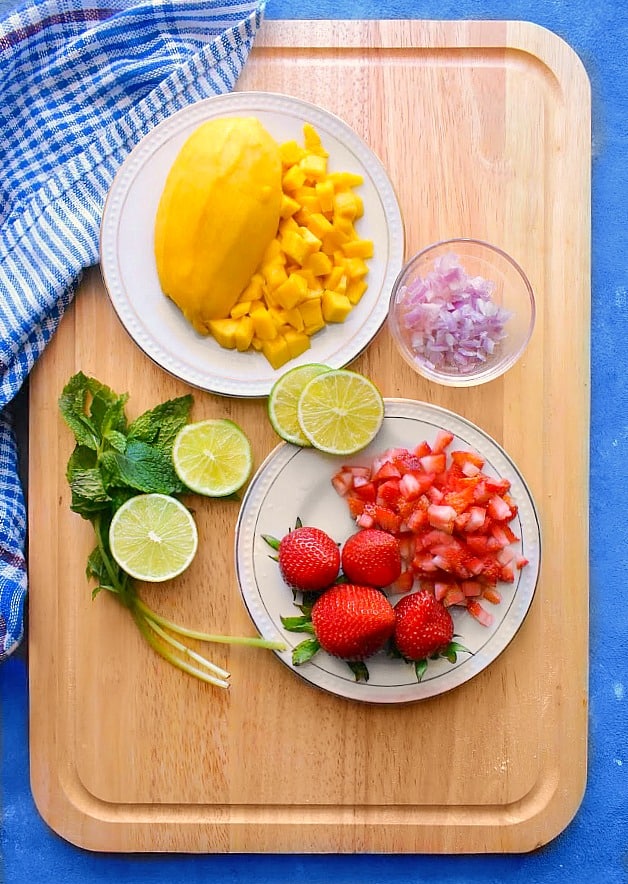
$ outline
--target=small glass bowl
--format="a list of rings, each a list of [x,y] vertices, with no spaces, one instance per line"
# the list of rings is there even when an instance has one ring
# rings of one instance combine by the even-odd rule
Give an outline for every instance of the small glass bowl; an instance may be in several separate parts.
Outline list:
[[[461,387],[476,385],[496,379],[513,366],[524,352],[532,333],[535,320],[535,299],[530,283],[519,265],[501,249],[480,240],[458,238],[436,243],[420,251],[407,262],[395,281],[389,306],[388,325],[403,358],[419,375],[444,385]]]

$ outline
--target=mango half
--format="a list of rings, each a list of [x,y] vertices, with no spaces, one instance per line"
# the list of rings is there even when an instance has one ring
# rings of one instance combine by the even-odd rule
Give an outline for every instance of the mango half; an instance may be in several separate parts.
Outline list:
[[[277,231],[282,199],[282,167],[279,146],[256,118],[227,117],[210,120],[197,128],[183,145],[170,170],[157,209],[154,236],[154,245],[158,277],[163,292],[175,302],[189,322],[202,334],[208,334],[208,322],[227,317],[242,291],[250,280]]]

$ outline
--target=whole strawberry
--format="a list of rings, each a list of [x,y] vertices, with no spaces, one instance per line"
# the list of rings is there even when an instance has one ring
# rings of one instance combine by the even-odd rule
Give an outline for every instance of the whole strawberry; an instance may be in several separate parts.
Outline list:
[[[394,633],[394,642],[400,654],[408,661],[425,661],[429,657],[446,652],[453,638],[454,630],[453,620],[447,608],[428,590],[422,590],[403,597],[395,606],[396,623]]]
[[[337,579],[340,566],[340,552],[338,546],[331,537],[319,528],[307,526],[299,526],[283,537],[277,547],[279,568],[284,581],[292,588],[306,592],[320,591],[330,586]],[[269,538],[265,538],[269,543]]]
[[[314,634],[323,649],[332,655],[347,660],[363,660],[380,650],[392,635],[395,627],[395,615],[393,607],[385,596],[378,590],[372,587],[352,584],[339,584],[330,588],[317,599],[312,607],[311,618]]]
[[[365,584],[377,587],[385,587],[395,582],[401,574],[402,564],[398,539],[388,532],[378,529],[364,529],[348,537],[343,547],[341,557],[342,570],[347,579],[355,583]]]

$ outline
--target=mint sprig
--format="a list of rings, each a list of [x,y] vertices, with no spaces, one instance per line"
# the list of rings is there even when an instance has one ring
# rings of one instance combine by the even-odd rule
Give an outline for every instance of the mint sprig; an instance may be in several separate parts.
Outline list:
[[[188,421],[193,400],[191,394],[168,400],[145,412],[129,424],[125,412],[129,394],[118,394],[94,378],[78,372],[66,383],[59,400],[60,413],[74,435],[76,445],[67,463],[66,475],[71,491],[71,509],[93,525],[97,543],[88,558],[85,574],[97,584],[92,593],[93,598],[103,591],[111,592],[130,612],[140,632],[151,647],[167,661],[196,678],[220,687],[228,687],[228,673],[189,647],[182,639],[192,639],[204,642],[239,644],[283,651],[284,643],[260,638],[216,635],[188,629],[160,616],[140,599],[133,580],[114,560],[109,545],[109,528],[115,511],[130,497],[142,493],[180,494],[189,491],[176,474],[172,459],[172,450],[177,434]]]

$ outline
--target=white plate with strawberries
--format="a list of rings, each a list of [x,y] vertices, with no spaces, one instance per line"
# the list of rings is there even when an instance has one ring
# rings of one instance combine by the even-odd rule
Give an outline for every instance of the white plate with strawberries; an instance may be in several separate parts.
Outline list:
[[[275,652],[290,669],[312,685],[348,699],[373,703],[406,703],[442,694],[478,675],[505,650],[521,626],[533,600],[540,568],[541,542],[539,519],[528,485],[509,455],[485,432],[461,416],[431,404],[410,400],[386,399],[384,423],[375,440],[348,463],[314,450],[282,443],[260,467],[245,493],[236,527],[235,554],[237,575],[246,608],[261,635],[284,640],[288,650]],[[338,546],[337,562],[325,565],[322,593],[316,583],[317,547],[309,537],[300,563],[295,552],[297,536],[290,539],[291,559],[287,555],[288,543],[278,544],[302,525],[325,533]],[[359,531],[361,541],[385,532],[396,540],[400,565],[388,573],[389,561],[360,541],[360,555],[345,542]],[[331,574],[337,572],[335,586],[328,588]]]

